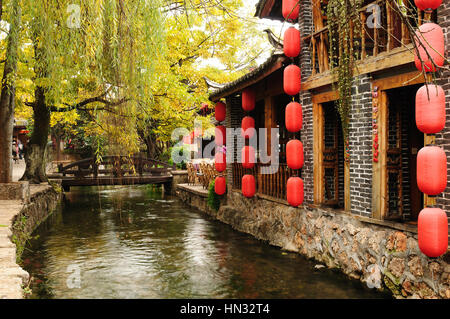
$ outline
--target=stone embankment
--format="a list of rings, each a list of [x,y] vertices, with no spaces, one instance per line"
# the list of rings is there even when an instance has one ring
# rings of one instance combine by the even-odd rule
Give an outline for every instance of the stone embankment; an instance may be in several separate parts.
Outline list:
[[[29,186],[27,182],[18,182],[20,183],[0,184],[0,295],[0,299],[18,299],[23,298],[23,287],[27,286],[29,279],[29,274],[20,267],[17,263],[17,257],[20,257],[27,240],[33,231],[41,222],[45,220],[54,209],[59,201],[60,193],[47,183],[39,185],[33,185]]]
[[[250,234],[257,238],[289,251],[297,252],[324,264],[330,268],[337,268],[353,279],[363,281],[369,288],[380,289],[389,289],[396,298],[419,298],[424,299],[439,298],[450,299],[450,252],[439,258],[429,258],[420,251],[414,226],[397,223],[378,224],[373,220],[361,218],[342,211],[338,211],[327,208],[294,208],[282,203],[258,197],[247,199],[238,191],[231,190],[217,213],[206,206],[206,195],[194,191],[192,186],[178,185],[177,192],[181,200],[242,232]]]

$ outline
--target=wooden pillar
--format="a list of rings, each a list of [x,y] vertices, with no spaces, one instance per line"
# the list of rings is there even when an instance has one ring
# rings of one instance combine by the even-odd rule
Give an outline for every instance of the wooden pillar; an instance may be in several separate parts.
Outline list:
[[[269,96],[264,99],[265,111],[265,127],[267,130],[267,134],[266,138],[267,144],[267,155],[269,156],[273,155],[271,153],[272,142],[271,144],[271,133],[270,129],[272,128],[276,128],[277,126],[276,111],[276,106],[274,102],[274,98],[271,96]]]
[[[387,188],[387,151],[386,153],[387,145],[387,134],[388,136],[387,128],[388,102],[387,93],[384,91],[380,91],[379,94],[377,126],[378,128],[379,153],[378,162],[373,162],[373,172],[372,195],[372,217],[376,219],[381,219],[385,216],[386,210]]]
[[[324,184],[323,154],[324,146],[324,115],[322,105],[317,103],[313,103],[313,141],[314,139],[313,148],[313,165],[314,187],[314,204],[319,204],[323,202]]]

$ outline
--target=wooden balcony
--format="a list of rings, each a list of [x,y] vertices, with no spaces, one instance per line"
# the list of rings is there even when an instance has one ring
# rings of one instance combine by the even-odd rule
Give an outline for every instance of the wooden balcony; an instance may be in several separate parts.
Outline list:
[[[242,189],[242,177],[246,174],[250,174],[256,177],[256,190],[258,194],[267,196],[283,200],[286,200],[286,184],[289,177],[297,175],[298,171],[293,170],[287,167],[287,164],[279,164],[279,168],[276,172],[272,172],[270,166],[267,164],[256,163],[253,169],[244,169],[241,163],[233,163],[233,189]]]
[[[407,26],[402,20],[399,13],[393,9],[391,1],[383,0],[367,1],[354,18],[360,20],[362,25],[361,31],[357,32],[355,24],[352,25],[352,31],[350,35],[350,41],[354,53],[352,57],[355,65],[354,76],[365,74],[414,62],[413,44]],[[335,82],[337,80],[330,70],[332,64],[338,65],[337,59],[331,60],[329,52],[330,40],[328,21],[327,17],[322,13],[326,11],[327,0],[313,0],[313,9],[314,31],[311,35],[305,38],[311,49],[312,63],[312,76],[304,82],[303,90],[308,90]],[[409,17],[412,25],[421,25],[424,20],[425,13],[419,10]],[[415,6],[412,0],[404,0],[405,9],[414,10]],[[379,20],[372,18],[377,15],[381,16]]]

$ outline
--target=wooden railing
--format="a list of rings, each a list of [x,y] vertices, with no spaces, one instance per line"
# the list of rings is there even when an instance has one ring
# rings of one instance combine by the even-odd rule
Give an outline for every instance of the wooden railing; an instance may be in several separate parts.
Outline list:
[[[244,169],[241,163],[233,163],[233,189],[242,189],[242,177],[246,174],[250,174],[256,177],[256,187],[257,193],[280,199],[286,200],[286,188],[287,180],[292,176],[296,176],[300,172],[288,168],[286,164],[279,164],[279,169],[274,172],[268,164],[262,164],[258,163],[251,169]]]
[[[352,58],[356,61],[360,61],[371,57],[375,57],[384,52],[389,52],[397,48],[406,46],[412,42],[407,26],[402,20],[399,13],[392,8],[392,2],[385,0],[377,0],[367,4],[355,15],[354,19],[359,19],[361,23],[361,29],[357,32],[356,23],[351,24],[350,42],[353,49],[354,54]],[[332,63],[337,64],[337,57],[331,62],[329,53],[330,41],[329,27],[327,24],[327,17],[322,15],[326,0],[314,0],[314,7],[318,7],[322,6],[322,10],[313,10],[315,32],[304,39],[310,42],[312,61],[312,75],[329,71]],[[411,23],[421,25],[424,19],[424,12],[418,10],[415,17],[411,17]],[[414,3],[410,0],[404,0],[405,8],[415,8]],[[373,18],[378,14],[382,14],[379,20]],[[378,29],[374,24],[380,22]],[[335,56],[340,55],[337,51]]]
[[[168,173],[170,169],[175,169],[176,165],[170,165],[167,163],[156,160],[139,157],[119,156],[105,156],[99,162],[94,158],[89,158],[74,162],[68,165],[64,166],[61,163],[58,167],[58,172],[62,174],[63,176],[72,175],[78,178],[83,178],[89,176],[94,176],[96,179],[99,175],[108,176],[121,177],[127,175],[137,175],[141,176],[145,174],[158,175],[163,175]]]

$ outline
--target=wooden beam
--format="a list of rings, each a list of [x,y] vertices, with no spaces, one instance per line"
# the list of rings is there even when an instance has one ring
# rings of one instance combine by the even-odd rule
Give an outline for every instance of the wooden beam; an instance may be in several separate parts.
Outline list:
[[[275,2],[275,0],[267,0],[264,7],[261,12],[261,18],[267,17],[270,15],[270,11],[271,12]]]
[[[402,47],[394,49],[389,52],[384,52],[375,57],[371,57],[358,62],[354,70],[354,76],[358,76],[364,74],[371,73],[407,64],[414,62],[414,53],[412,50],[412,45],[408,45],[406,48]],[[302,90],[305,91],[334,83],[337,81],[337,77],[330,71],[313,76],[310,76],[306,81],[302,83]]]
[[[381,90],[387,90],[407,86],[424,83],[425,80],[421,72],[417,71],[413,71],[415,72],[410,72],[401,74],[372,81],[372,85],[377,87]]]

